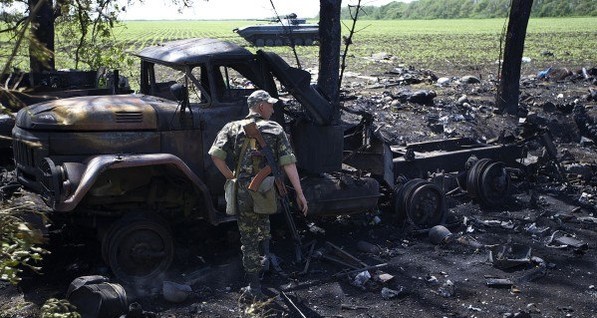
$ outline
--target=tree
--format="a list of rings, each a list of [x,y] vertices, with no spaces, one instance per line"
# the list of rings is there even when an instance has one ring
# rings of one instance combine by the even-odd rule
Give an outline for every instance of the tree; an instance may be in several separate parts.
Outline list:
[[[499,110],[506,111],[511,114],[515,114],[518,109],[518,105],[520,82],[520,73],[521,61],[523,54],[526,31],[533,1],[531,0],[513,0],[510,12],[505,45],[503,63],[501,74],[501,78],[498,90],[496,104]]]
[[[96,68],[105,64],[106,55],[124,54],[115,48],[110,52],[112,31],[118,22],[118,14],[123,11],[130,2],[144,0],[127,0],[123,1],[115,0],[0,0],[0,33],[10,33],[15,40],[23,28],[27,28],[31,31],[27,34],[30,71],[37,72],[55,69],[54,43],[56,34],[60,33],[62,38],[67,39],[67,43],[60,43],[61,47],[72,48],[66,52],[74,60],[75,68],[79,68],[81,63],[91,68]],[[192,6],[192,0],[170,0],[180,8]],[[24,8],[22,12],[8,9],[14,7]],[[39,8],[33,14],[36,4],[40,4]]]
[[[340,19],[341,1],[337,0],[320,0],[320,14],[319,33],[320,37],[319,64],[319,74],[317,83],[319,87],[329,99],[336,110],[339,108],[339,91],[338,87],[339,79],[339,68],[340,56],[341,34]]]
[[[52,0],[28,0],[28,7],[31,14],[31,33],[29,49],[30,68],[32,72],[41,72],[47,70],[55,70],[54,47],[54,23],[55,17]],[[39,10],[34,13],[32,9],[40,4]],[[42,53],[46,51],[46,55]]]

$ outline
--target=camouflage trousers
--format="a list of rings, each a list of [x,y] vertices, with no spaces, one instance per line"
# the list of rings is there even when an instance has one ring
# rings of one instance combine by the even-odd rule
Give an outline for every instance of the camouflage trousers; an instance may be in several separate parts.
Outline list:
[[[263,253],[260,250],[260,243],[271,238],[269,215],[257,214],[253,212],[253,201],[247,189],[243,183],[239,182],[237,197],[237,207],[238,209],[237,222],[240,234],[240,239],[242,244],[241,248],[243,255],[242,261],[245,271],[249,273],[256,273],[262,270]]]

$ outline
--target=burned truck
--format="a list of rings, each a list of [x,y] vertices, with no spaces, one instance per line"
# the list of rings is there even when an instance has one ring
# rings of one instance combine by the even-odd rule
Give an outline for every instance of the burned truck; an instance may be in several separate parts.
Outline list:
[[[227,122],[243,118],[248,112],[246,98],[256,89],[266,89],[272,96],[279,97],[278,86],[286,88],[299,106],[292,110],[280,99],[272,119],[282,124],[288,134],[297,156],[304,192],[310,205],[310,216],[348,214],[376,209],[381,199],[392,201],[394,211],[422,229],[445,221],[444,194],[439,187],[423,178],[443,165],[451,164],[450,169],[463,170],[464,162],[473,152],[483,158],[507,161],[521,155],[516,151],[503,151],[502,146],[483,145],[464,140],[413,145],[405,148],[391,146],[375,133],[371,116],[363,113],[359,125],[347,125],[341,121],[340,106],[331,104],[311,81],[310,73],[290,66],[276,54],[259,50],[256,55],[235,44],[213,39],[185,39],[146,48],[136,54],[141,60],[140,93],[103,96],[85,96],[53,100],[32,105],[19,111],[13,131],[13,147],[18,181],[27,188],[40,194],[57,219],[91,229],[101,243],[102,257],[117,277],[124,281],[147,281],[155,278],[170,266],[174,255],[174,241],[170,225],[193,221],[206,222],[213,225],[234,221],[234,217],[225,215],[224,178],[217,170],[207,152],[217,133]],[[489,200],[497,200],[507,192],[508,180],[502,164],[486,159],[482,166],[475,164],[469,187]],[[443,157],[436,155],[441,149],[447,154]],[[425,156],[426,151],[433,151],[435,155]]]

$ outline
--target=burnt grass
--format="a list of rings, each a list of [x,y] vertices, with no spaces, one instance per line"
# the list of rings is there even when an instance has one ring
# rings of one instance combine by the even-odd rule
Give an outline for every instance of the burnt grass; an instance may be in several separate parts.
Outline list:
[[[500,114],[495,108],[495,84],[488,73],[479,83],[464,83],[462,74],[448,75],[446,84],[438,86],[438,77],[431,71],[381,65],[388,70],[373,77],[346,77],[342,98],[346,107],[372,113],[380,132],[392,144],[403,145],[407,143],[467,136],[484,142],[505,133],[520,133],[522,120],[550,129],[570,183],[565,188],[548,163],[532,178],[522,176],[514,177],[512,195],[499,206],[484,207],[459,190],[447,197],[449,217],[447,226],[455,236],[462,236],[482,245],[519,244],[530,249],[532,260],[508,269],[497,268],[489,259],[489,248],[461,244],[455,241],[434,246],[426,233],[396,218],[389,204],[381,204],[378,210],[342,217],[295,218],[304,242],[314,241],[315,245],[307,272],[303,274],[304,264],[293,264],[293,247],[281,215],[272,217],[272,249],[280,259],[285,275],[267,272],[262,283],[270,301],[252,309],[240,302],[240,288],[244,285],[238,234],[234,223],[214,228],[201,224],[187,224],[175,229],[177,249],[174,264],[164,279],[190,284],[194,292],[182,303],[169,303],[162,297],[161,285],[141,287],[126,286],[129,302],[138,302],[149,317],[302,317],[288,299],[307,317],[597,317],[597,284],[596,223],[597,168],[596,155],[597,120],[595,75],[587,79],[576,73],[563,78],[542,80],[526,75],[521,78],[520,112],[516,115]],[[39,315],[39,308],[49,297],[63,298],[71,280],[81,275],[112,275],[98,253],[99,245],[89,234],[73,228],[51,229],[50,255],[45,257],[41,274],[25,271],[20,285],[0,284],[0,317],[33,317]],[[372,278],[361,286],[352,285],[357,273],[345,274],[346,267],[321,258],[326,242],[331,242],[368,265],[387,264],[381,268],[370,271]],[[557,247],[546,244],[555,232],[568,234],[585,243],[587,248]],[[416,91],[432,91],[436,95],[431,102],[415,102],[408,98]],[[487,286],[488,278],[510,279],[508,286]],[[21,190],[14,197],[38,202],[41,210],[43,204],[33,195]],[[529,154],[542,157],[542,145],[530,143]],[[387,300],[381,295],[384,288],[393,290],[396,294]],[[351,123],[359,122],[358,116],[346,115],[344,121]],[[391,274],[392,278],[384,282],[379,279],[381,273]],[[362,248],[363,242],[371,243],[368,250]],[[582,178],[574,172],[582,170]]]

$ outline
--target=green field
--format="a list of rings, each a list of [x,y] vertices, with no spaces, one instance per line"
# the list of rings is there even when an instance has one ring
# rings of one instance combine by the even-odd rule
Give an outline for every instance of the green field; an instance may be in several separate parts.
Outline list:
[[[357,27],[360,31],[354,36],[347,61],[349,71],[368,73],[383,71],[384,66],[379,66],[365,58],[375,53],[384,52],[396,56],[392,64],[403,64],[440,71],[466,72],[496,69],[495,63],[499,58],[500,39],[505,26],[505,19],[464,19],[460,20],[392,20],[359,21]],[[549,66],[583,67],[597,65],[597,18],[533,18],[529,22],[524,56],[531,58],[532,62],[524,65],[522,71],[532,71]],[[224,39],[246,46],[251,50],[255,50],[248,43],[231,30],[234,28],[254,24],[254,21],[125,21],[115,31],[117,47],[123,50],[132,51],[164,41],[193,37],[210,37]],[[304,67],[316,67],[318,51],[317,47],[298,47],[298,53]],[[62,49],[57,54],[57,68],[72,68],[72,61]],[[289,47],[275,47],[266,49],[279,53],[290,61],[295,61]],[[57,39],[56,48],[63,48],[61,39]],[[551,51],[555,56],[542,55],[543,51]],[[26,63],[19,65],[26,70]]]

